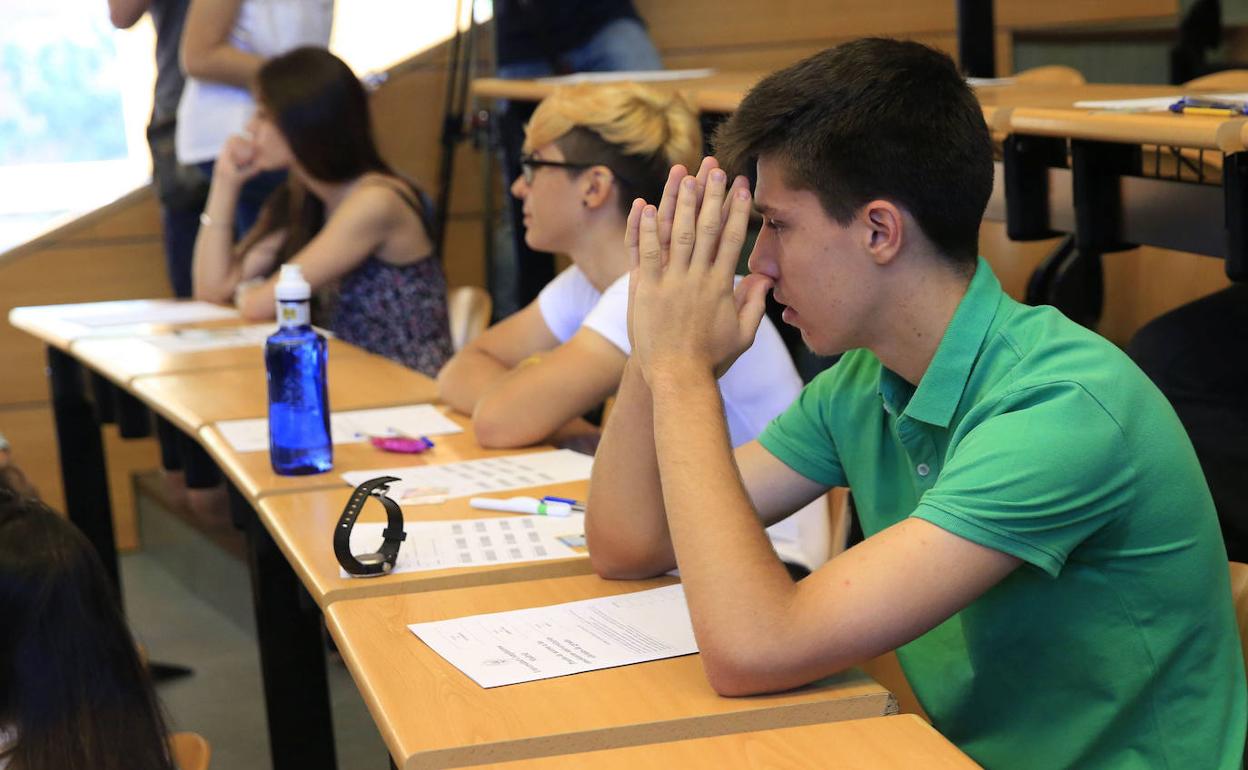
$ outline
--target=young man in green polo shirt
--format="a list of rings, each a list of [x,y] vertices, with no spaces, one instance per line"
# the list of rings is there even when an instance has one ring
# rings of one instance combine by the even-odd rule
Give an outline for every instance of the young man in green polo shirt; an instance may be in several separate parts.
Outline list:
[[[733,272],[752,200],[746,179],[733,182],[708,158],[696,179],[677,167],[658,208],[635,202],[628,234],[637,259],[630,305],[631,358],[595,463],[587,527],[593,565],[607,578],[646,577],[679,566],[708,679],[725,696],[794,688],[896,648],[911,684],[938,729],[988,768],[1240,767],[1248,710],[1225,554],[1210,496],[1184,429],[1162,396],[1117,348],[1048,307],[1028,308],[1005,296],[987,263],[976,258],[978,226],[993,184],[991,144],[978,104],[948,57],[917,44],[875,39],[845,44],[773,74],[754,88],[716,138],[721,162],[756,173],[753,201],[765,223],[735,297]],[[715,379],[751,342],[769,288],[815,353],[846,353],[753,443],[731,451]],[[835,486],[851,487],[867,539],[796,584],[768,545],[762,528]]]

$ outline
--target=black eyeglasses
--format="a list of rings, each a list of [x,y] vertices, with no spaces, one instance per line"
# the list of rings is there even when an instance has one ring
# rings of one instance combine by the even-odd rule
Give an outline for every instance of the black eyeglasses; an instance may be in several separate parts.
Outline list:
[[[584,170],[600,164],[591,164],[546,160],[538,158],[532,155],[523,155],[520,160],[521,172],[526,184],[532,185],[536,169],[540,167],[554,167]]]

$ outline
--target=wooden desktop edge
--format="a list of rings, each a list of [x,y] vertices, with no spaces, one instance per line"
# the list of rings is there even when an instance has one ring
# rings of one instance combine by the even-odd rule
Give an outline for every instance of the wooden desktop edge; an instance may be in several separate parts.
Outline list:
[[[730,714],[709,714],[662,721],[658,731],[665,734],[655,738],[655,723],[631,725],[478,744],[406,755],[395,751],[399,747],[397,738],[387,728],[384,738],[392,757],[399,755],[404,761],[399,766],[406,770],[420,770],[437,767],[465,767],[493,762],[522,760],[668,742],[692,738],[701,738],[868,718],[853,715],[862,704],[884,699],[884,712],[881,717],[893,716],[899,713],[896,698],[883,688],[882,692],[826,701],[816,704],[794,704],[764,711],[742,711]],[[354,681],[359,682],[355,669],[348,662]]]

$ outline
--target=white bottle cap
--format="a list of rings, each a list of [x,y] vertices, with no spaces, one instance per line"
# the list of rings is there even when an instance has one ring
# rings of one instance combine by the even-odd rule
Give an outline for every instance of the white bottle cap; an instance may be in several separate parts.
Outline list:
[[[275,297],[278,302],[287,301],[305,301],[310,299],[311,293],[310,286],[303,276],[299,265],[293,264],[282,264],[280,271],[279,279],[275,288]]]

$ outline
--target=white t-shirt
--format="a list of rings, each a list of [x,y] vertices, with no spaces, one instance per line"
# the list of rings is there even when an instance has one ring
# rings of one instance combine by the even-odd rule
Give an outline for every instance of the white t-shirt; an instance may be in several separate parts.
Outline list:
[[[721,378],[719,383],[732,445],[736,447],[753,440],[770,421],[786,409],[797,397],[802,387],[801,380],[779,334],[769,319],[764,316],[752,345]],[[629,275],[625,274],[600,293],[577,266],[573,265],[561,272],[539,293],[538,302],[545,324],[561,343],[566,342],[582,327],[593,330],[628,356],[631,352],[627,331]],[[825,498],[821,497],[791,517],[768,528],[773,544],[782,557],[813,569],[827,560],[829,533]]]
[[[304,45],[328,46],[333,16],[334,0],[242,0],[228,43],[240,50],[257,54],[267,59]],[[215,160],[227,138],[243,129],[254,108],[254,102],[248,89],[187,77],[179,105],[175,139],[177,158],[183,165]]]

